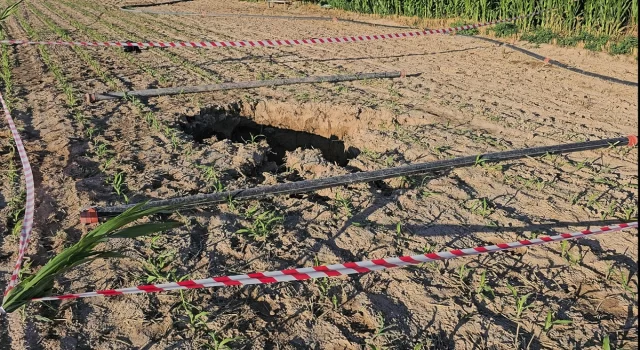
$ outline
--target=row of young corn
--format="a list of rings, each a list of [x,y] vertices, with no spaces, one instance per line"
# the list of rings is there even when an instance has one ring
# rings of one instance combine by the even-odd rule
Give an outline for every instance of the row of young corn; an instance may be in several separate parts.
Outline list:
[[[529,13],[537,10],[554,9],[538,16],[521,19],[516,22],[519,28],[526,31],[535,28],[545,28],[562,34],[573,34],[585,32],[595,35],[619,36],[631,32],[637,31],[638,15],[638,0],[329,0],[328,3],[333,7],[360,12],[388,15],[416,16],[426,18],[460,18],[477,21],[486,21]]]

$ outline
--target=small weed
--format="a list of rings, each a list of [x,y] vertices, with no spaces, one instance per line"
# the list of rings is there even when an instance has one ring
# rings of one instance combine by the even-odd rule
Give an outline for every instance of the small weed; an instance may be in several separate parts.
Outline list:
[[[143,265],[143,269],[146,276],[145,283],[154,283],[170,281],[175,279],[175,269],[170,266],[175,259],[175,251],[165,251],[157,256],[148,258]]]
[[[616,43],[612,43],[609,48],[609,53],[613,55],[632,54],[633,50],[638,48],[638,36],[627,36],[622,40]]]
[[[267,210],[259,214],[259,205],[256,205],[247,212],[245,216],[247,220],[253,220],[250,227],[240,229],[235,232],[237,234],[247,234],[251,237],[257,240],[264,240],[270,235],[271,235],[276,225],[281,224],[284,220],[284,216],[280,215],[275,211]]]
[[[471,201],[471,206],[466,209],[468,209],[473,213],[480,216],[485,217],[489,216],[494,211],[491,207],[491,205],[488,199],[484,198],[482,199],[478,199]]]
[[[243,140],[245,143],[253,145],[257,144],[260,138],[266,138],[265,136],[260,134],[258,135],[253,135],[251,132],[250,134],[250,139],[248,140]]]
[[[479,30],[475,28],[470,29],[462,30],[456,32],[457,34],[464,35],[477,35],[479,34]],[[462,21],[457,21],[450,24],[451,27],[460,27],[466,25],[473,24]]]
[[[341,208],[345,215],[350,218],[353,214],[353,211],[354,207],[352,203],[351,197],[347,197],[343,196],[341,192],[337,192],[336,195],[335,202],[336,200],[336,207]]]
[[[545,44],[550,43],[558,36],[554,32],[549,29],[545,28],[535,29],[533,32],[524,33],[521,37],[522,40],[528,41],[535,44]]]
[[[490,31],[494,32],[496,37],[509,37],[514,35],[518,33],[518,27],[513,23],[500,23],[489,29],[491,30]]]

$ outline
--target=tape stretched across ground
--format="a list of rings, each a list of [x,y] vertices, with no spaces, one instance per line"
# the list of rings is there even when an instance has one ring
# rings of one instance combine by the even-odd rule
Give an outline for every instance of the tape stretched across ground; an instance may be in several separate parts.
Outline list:
[[[59,41],[38,41],[16,40],[1,40],[0,44],[13,45],[50,45],[73,46],[100,47],[120,47],[163,48],[208,48],[231,47],[269,47],[303,45],[328,44],[335,44],[359,42],[392,39],[398,39],[438,34],[446,34],[458,31],[484,27],[500,23],[511,22],[520,19],[535,16],[541,13],[552,10],[535,11],[535,12],[506,19],[457,27],[438,29],[386,34],[333,37],[289,40],[291,39],[281,40],[231,41],[187,42],[129,42],[121,41],[117,42]]]
[[[119,8],[123,11],[135,13],[187,16],[229,17],[241,17],[264,18],[296,20],[329,20],[387,27],[404,28],[412,28],[406,27],[383,25],[373,23],[327,17],[305,16],[287,16],[265,15],[216,13],[180,12],[157,11],[151,10],[142,10],[139,8],[154,7],[162,5],[168,5],[186,2],[190,2],[193,0],[175,0],[161,3],[127,5]],[[505,46],[539,60],[557,67],[566,69],[576,73],[605,80],[613,83],[617,83],[629,86],[638,86],[637,82],[621,80],[616,78],[594,73],[570,66],[564,63],[554,60],[548,58],[510,44],[491,39],[473,35],[468,36]]]
[[[463,249],[456,249],[444,252],[370,260],[340,264],[255,273],[242,275],[226,276],[151,285],[144,285],[128,288],[104,290],[38,298],[32,301],[60,300],[104,296],[115,296],[127,294],[162,292],[177,290],[246,285],[265,284],[321,278],[364,273],[399,267],[403,267],[437,261],[490,253],[524,247],[538,245],[618,231],[639,226],[637,222],[632,222],[602,227],[597,229],[570,233],[564,233],[553,236],[542,236],[534,239]]]
[[[12,274],[6,290],[4,294],[6,296],[10,290],[18,284],[19,274],[22,263],[28,244],[33,226],[34,213],[35,209],[35,199],[33,173],[29,161],[28,157],[18,131],[10,114],[9,110],[1,93],[0,94],[0,102],[17,150],[23,169],[23,173],[25,178],[26,196],[26,200],[25,209],[19,243],[18,257]]]

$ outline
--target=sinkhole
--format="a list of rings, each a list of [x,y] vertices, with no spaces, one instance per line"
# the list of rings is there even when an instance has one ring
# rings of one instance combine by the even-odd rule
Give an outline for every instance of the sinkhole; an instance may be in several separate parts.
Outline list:
[[[237,143],[250,143],[265,140],[271,149],[267,159],[279,165],[284,164],[286,152],[298,149],[319,149],[326,160],[341,166],[346,166],[349,160],[355,158],[361,151],[350,145],[345,144],[346,128],[338,127],[341,121],[331,121],[332,116],[325,113],[320,113],[314,117],[314,110],[287,106],[280,103],[270,104],[261,101],[262,105],[239,102],[227,105],[209,107],[201,109],[200,113],[191,117],[187,117],[183,125],[183,130],[192,136],[196,142],[202,142],[207,139],[215,137],[219,140],[227,139]]]

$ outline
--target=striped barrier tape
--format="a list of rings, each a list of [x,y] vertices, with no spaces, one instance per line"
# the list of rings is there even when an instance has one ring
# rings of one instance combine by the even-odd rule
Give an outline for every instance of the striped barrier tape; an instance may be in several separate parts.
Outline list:
[[[33,174],[28,157],[18,131],[10,114],[9,110],[1,93],[0,94],[0,100],[7,122],[15,143],[22,165],[25,179],[26,193],[25,213],[24,213],[22,230],[20,235],[18,257],[8,285],[4,295],[6,296],[10,290],[18,284],[18,278],[20,270],[28,244],[33,224],[35,205],[35,200]]]
[[[206,48],[229,47],[269,47],[303,45],[322,44],[333,44],[404,38],[438,34],[446,34],[459,31],[478,28],[513,21],[524,18],[531,17],[550,10],[534,11],[536,12],[505,19],[456,27],[419,31],[385,34],[318,38],[290,40],[226,41],[192,42],[118,42],[62,41],[38,41],[16,40],[1,40],[0,44],[13,45],[50,45],[77,46],[122,47],[139,47],[180,48],[184,47],[191,48],[201,47]]]
[[[571,233],[564,233],[554,236],[542,236],[538,238],[507,243],[463,249],[456,249],[444,252],[370,260],[340,264],[274,271],[241,275],[225,276],[203,279],[133,287],[45,297],[32,300],[36,301],[60,300],[102,296],[115,296],[127,294],[162,292],[175,290],[194,289],[217,287],[277,283],[364,273],[399,267],[403,267],[436,261],[490,253],[541,244],[579,238],[637,227],[639,222],[632,222],[602,227],[597,229]]]

